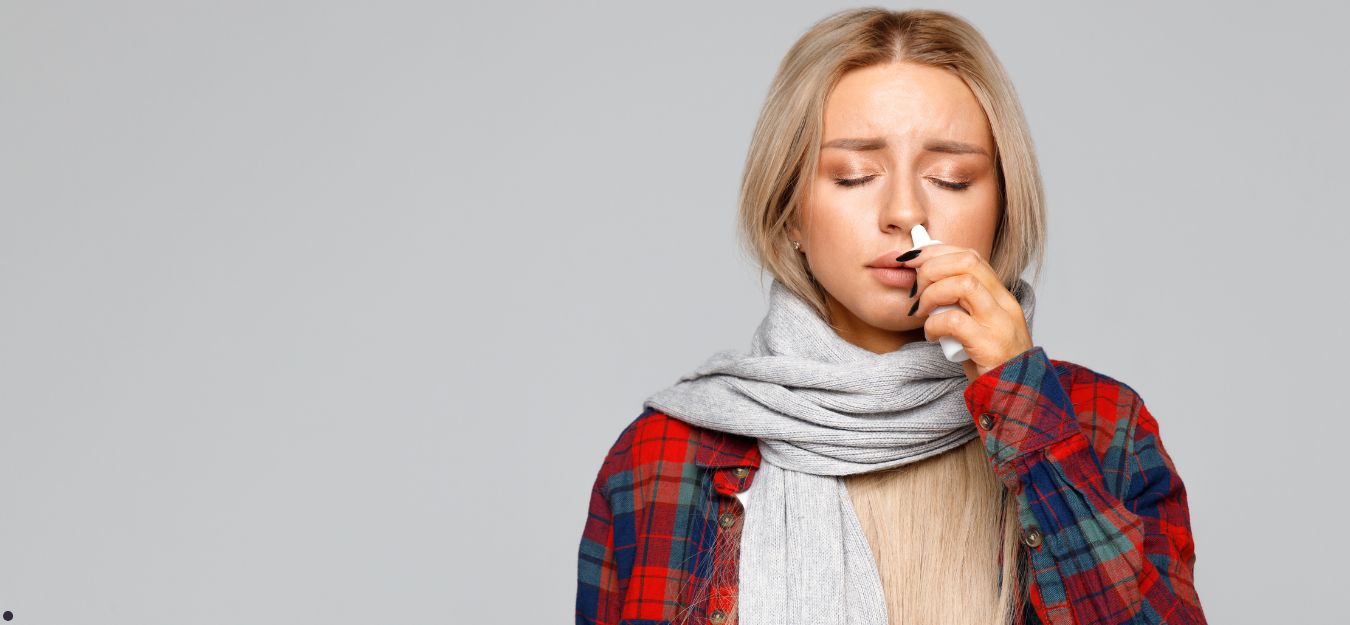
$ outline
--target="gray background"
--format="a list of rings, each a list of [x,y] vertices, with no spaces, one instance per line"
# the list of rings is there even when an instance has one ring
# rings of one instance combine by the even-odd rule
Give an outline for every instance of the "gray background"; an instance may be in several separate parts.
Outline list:
[[[591,483],[612,440],[639,413],[641,400],[720,349],[745,346],[765,307],[765,285],[734,243],[735,196],[750,132],[778,60],[809,25],[845,3],[503,3],[475,8],[442,3],[4,1],[0,3],[0,604],[19,623],[540,623],[572,620],[577,549]],[[1189,490],[1201,597],[1212,623],[1327,622],[1340,611],[1345,557],[1342,449],[1350,432],[1340,400],[1346,381],[1344,254],[1347,17],[1313,5],[997,3],[936,3],[975,22],[1011,72],[1030,120],[1049,196],[1049,250],[1033,338],[1051,354],[1125,380],[1145,397]]]

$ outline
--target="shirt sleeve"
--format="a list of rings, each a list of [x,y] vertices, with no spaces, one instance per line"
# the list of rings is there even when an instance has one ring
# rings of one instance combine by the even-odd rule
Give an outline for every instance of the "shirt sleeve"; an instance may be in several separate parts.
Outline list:
[[[603,486],[605,475],[603,468],[591,490],[587,519],[583,527],[578,556],[578,577],[576,593],[576,625],[618,625],[622,608],[622,597],[614,546],[614,519],[612,509]]]
[[[1085,625],[1189,625],[1206,623],[1193,582],[1195,555],[1185,487],[1161,441],[1157,422],[1131,388],[1104,376],[1087,400],[1112,438],[1110,476],[1080,424],[1074,406],[1055,369],[1041,347],[1033,347],[973,380],[964,395],[997,476],[1017,495],[1024,542],[1029,550],[1029,574],[1039,582],[1031,600],[1043,610],[1046,622]],[[1103,411],[1114,411],[1111,418],[1100,418]]]

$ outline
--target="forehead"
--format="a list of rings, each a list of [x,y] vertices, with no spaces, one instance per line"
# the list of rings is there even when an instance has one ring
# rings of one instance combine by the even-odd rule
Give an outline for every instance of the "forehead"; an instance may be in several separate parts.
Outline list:
[[[969,87],[952,72],[939,68],[904,62],[895,62],[852,70],[842,77],[827,98],[824,115],[824,140],[845,137],[896,137],[912,140],[932,136],[944,139],[967,141],[993,150],[992,133],[985,113]]]

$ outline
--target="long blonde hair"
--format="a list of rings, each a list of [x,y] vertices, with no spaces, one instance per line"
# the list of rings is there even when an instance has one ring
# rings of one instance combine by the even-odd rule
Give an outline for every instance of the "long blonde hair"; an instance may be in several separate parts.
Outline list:
[[[970,23],[950,13],[931,10],[894,11],[869,7],[836,12],[811,27],[791,48],[779,66],[751,139],[742,181],[739,220],[742,242],[763,271],[768,271],[811,304],[828,323],[830,315],[823,290],[787,238],[787,228],[796,221],[817,167],[826,97],[847,71],[900,60],[946,69],[962,79],[978,99],[992,127],[1001,206],[990,263],[1008,289],[1034,261],[1037,281],[1043,264],[1045,229],[1042,185],[1029,131],[1012,83],[986,41]],[[959,448],[903,467],[846,477],[846,483],[880,568],[891,623],[978,625],[1017,623],[1026,604],[1016,498],[994,474],[979,437]],[[720,580],[736,573],[722,570],[713,574]]]

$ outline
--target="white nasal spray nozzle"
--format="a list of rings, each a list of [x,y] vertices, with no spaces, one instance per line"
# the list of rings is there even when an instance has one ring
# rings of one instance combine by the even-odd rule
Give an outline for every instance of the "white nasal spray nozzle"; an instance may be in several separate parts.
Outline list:
[[[968,360],[969,356],[966,352],[963,345],[953,336],[940,336],[939,342],[944,354],[949,361],[956,362],[962,362]],[[926,230],[921,224],[917,224],[911,231],[911,237],[914,243],[914,250],[928,245],[941,243],[941,241],[930,238]],[[944,305],[935,307],[929,315],[953,309],[961,309],[956,305]]]

